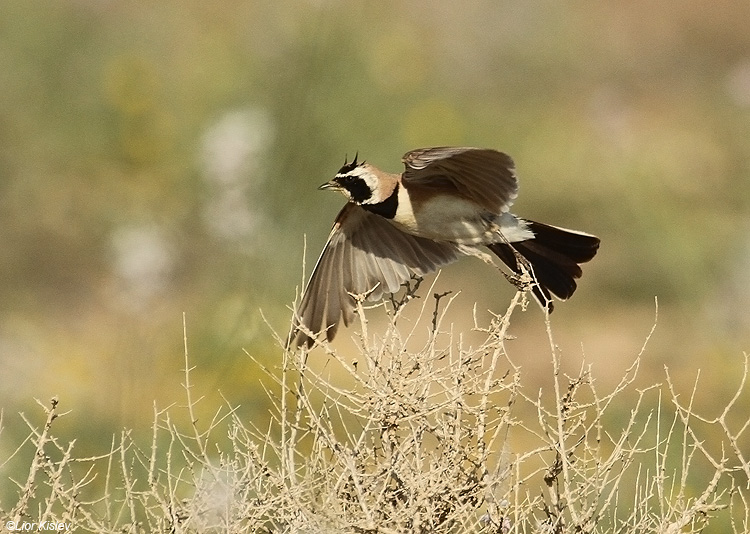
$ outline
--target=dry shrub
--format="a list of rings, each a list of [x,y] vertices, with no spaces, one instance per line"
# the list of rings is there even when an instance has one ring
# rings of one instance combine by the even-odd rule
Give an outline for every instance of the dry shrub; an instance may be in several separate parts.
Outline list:
[[[47,419],[41,428],[23,417],[31,432],[10,458],[28,457],[28,474],[18,485],[17,501],[0,511],[4,527],[47,521],[61,522],[80,532],[258,532],[262,533],[591,532],[696,532],[713,523],[738,533],[749,531],[747,495],[750,461],[746,456],[748,417],[737,405],[748,377],[748,355],[735,396],[717,418],[701,417],[666,372],[665,383],[638,389],[636,379],[642,352],[612,391],[600,392],[585,363],[576,376],[563,376],[549,321],[547,327],[554,391],[540,391],[523,382],[521,370],[510,359],[508,329],[513,312],[526,303],[523,293],[516,294],[506,313],[480,329],[486,337],[479,347],[468,347],[444,325],[451,298],[435,294],[428,339],[418,350],[406,350],[415,329],[404,335],[396,325],[404,303],[414,297],[415,283],[388,308],[392,319],[386,332],[373,342],[361,307],[360,352],[344,355],[326,343],[316,349],[316,358],[328,358],[322,368],[307,366],[307,353],[284,351],[280,368],[264,369],[274,384],[267,388],[274,410],[264,426],[241,420],[228,400],[205,425],[195,419],[196,404],[206,399],[193,399],[188,354],[185,350],[186,424],[176,424],[171,414],[180,408],[155,410],[151,444],[139,445],[126,430],[98,457],[76,458],[73,443],[61,443],[51,431],[59,415],[57,399],[44,408]],[[514,450],[510,436],[522,436],[525,450]],[[615,411],[628,414],[624,419],[609,415]]]

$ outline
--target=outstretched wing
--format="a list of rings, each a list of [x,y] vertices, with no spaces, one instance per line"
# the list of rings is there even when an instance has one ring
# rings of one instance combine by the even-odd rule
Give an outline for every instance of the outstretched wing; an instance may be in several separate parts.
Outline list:
[[[385,219],[349,202],[339,214],[322,253],[314,269],[297,310],[290,339],[291,344],[311,347],[315,341],[304,329],[315,334],[325,332],[328,340],[333,339],[342,318],[346,326],[354,319],[356,303],[351,294],[357,295],[368,294],[368,300],[373,301],[380,299],[384,293],[395,293],[413,274],[423,275],[457,259],[460,255],[456,245],[446,242],[437,242],[407,234],[397,229]]]
[[[476,203],[492,213],[507,212],[517,196],[518,184],[513,160],[506,154],[495,150],[466,147],[438,147],[418,149],[407,153],[402,158],[405,168],[403,179],[407,187],[411,184],[427,187],[433,186],[454,191],[458,194]]]

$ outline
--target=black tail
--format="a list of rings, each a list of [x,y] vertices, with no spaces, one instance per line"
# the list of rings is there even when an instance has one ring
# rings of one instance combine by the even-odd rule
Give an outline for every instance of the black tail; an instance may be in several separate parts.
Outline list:
[[[535,238],[510,244],[498,243],[487,246],[515,273],[521,275],[521,269],[513,249],[531,265],[536,282],[531,290],[542,307],[552,312],[553,306],[550,293],[563,300],[572,296],[577,287],[576,280],[583,274],[579,264],[587,262],[596,255],[600,242],[598,237],[531,221],[526,221],[529,229],[535,234]]]

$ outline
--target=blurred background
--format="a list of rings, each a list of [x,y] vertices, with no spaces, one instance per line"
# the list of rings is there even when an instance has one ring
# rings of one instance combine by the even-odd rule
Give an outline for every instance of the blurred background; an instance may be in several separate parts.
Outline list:
[[[750,38],[750,3],[740,0],[560,2],[492,1],[206,1],[3,0],[0,10],[0,402],[4,415],[0,457],[17,446],[29,431],[17,412],[40,416],[33,401],[59,395],[61,411],[72,410],[56,432],[77,439],[80,454],[106,452],[113,433],[124,427],[149,433],[154,409],[182,402],[183,311],[197,395],[221,392],[249,418],[266,417],[267,408],[258,368],[242,349],[271,367],[281,360],[272,330],[285,334],[302,271],[306,235],[308,267],[320,251],[344,198],[316,190],[354,153],[383,169],[398,172],[402,153],[425,145],[468,145],[497,148],[514,156],[522,186],[516,214],[597,234],[603,239],[600,254],[585,269],[578,293],[552,316],[558,343],[576,369],[584,352],[600,381],[614,383],[637,354],[655,319],[654,296],[659,300],[658,326],[644,357],[643,382],[661,381],[667,364],[689,390],[699,368],[706,402],[724,406],[739,378],[743,350],[750,348]],[[461,290],[449,320],[468,332],[474,303],[481,321],[505,310],[514,290],[499,274],[477,260],[467,259],[442,271],[437,288]],[[549,348],[538,308],[514,317],[514,356],[533,388],[535,374],[549,376]],[[336,343],[347,345],[357,329],[340,333]]]

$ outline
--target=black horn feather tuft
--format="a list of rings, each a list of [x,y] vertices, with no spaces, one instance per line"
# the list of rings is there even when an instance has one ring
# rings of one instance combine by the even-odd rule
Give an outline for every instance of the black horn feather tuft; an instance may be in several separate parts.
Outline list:
[[[358,151],[354,158],[351,162],[347,162],[347,158],[345,158],[345,163],[338,172],[338,174],[346,174],[350,172],[360,165],[364,164],[364,162],[358,162]]]

